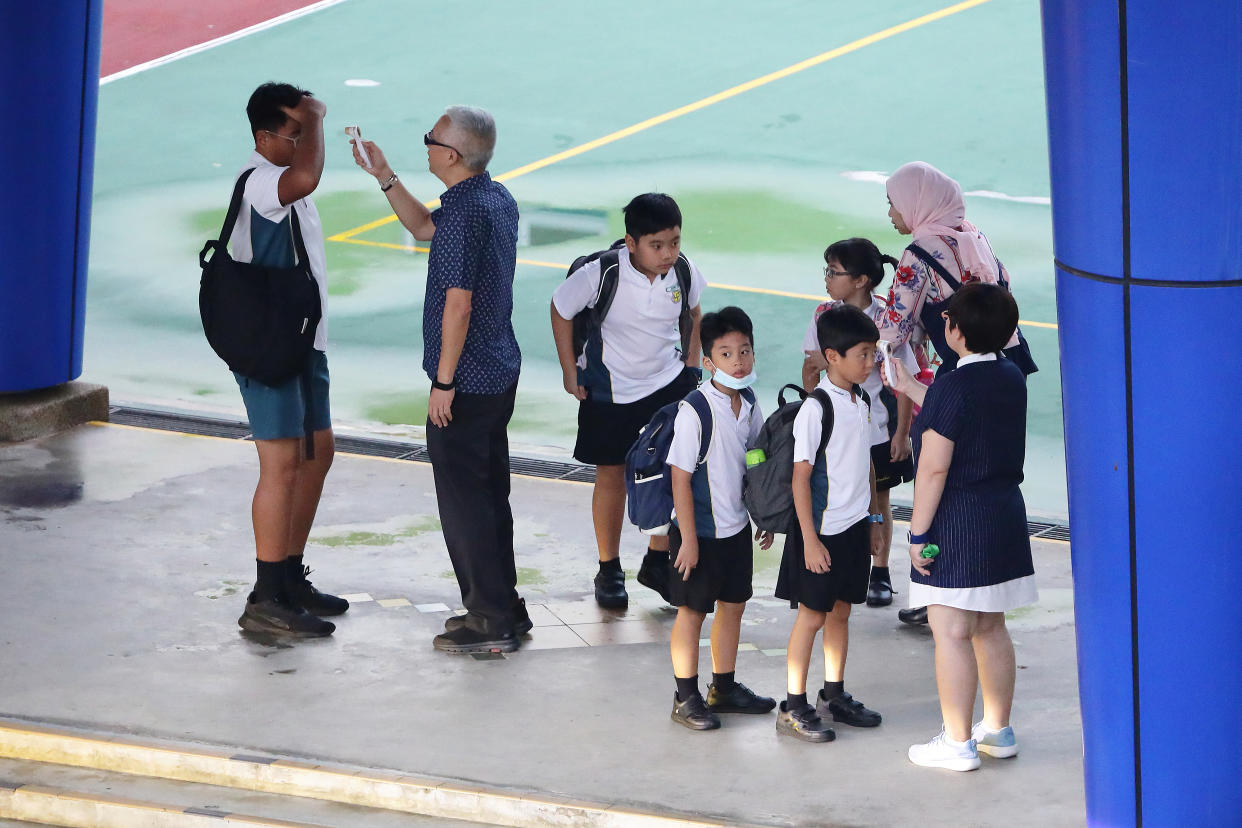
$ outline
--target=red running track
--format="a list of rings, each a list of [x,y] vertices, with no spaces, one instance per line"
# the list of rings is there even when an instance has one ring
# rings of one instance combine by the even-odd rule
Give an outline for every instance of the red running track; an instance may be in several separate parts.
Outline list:
[[[237,31],[280,15],[313,4],[306,0],[165,0],[105,0],[101,56],[101,77]]]

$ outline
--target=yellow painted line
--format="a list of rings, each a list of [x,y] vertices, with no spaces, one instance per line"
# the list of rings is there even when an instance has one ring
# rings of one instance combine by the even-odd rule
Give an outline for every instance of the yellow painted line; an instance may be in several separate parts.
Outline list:
[[[787,77],[897,35],[981,5],[990,0],[967,0],[899,24],[746,82],[686,105],[674,109],[601,137],[514,169],[495,177],[497,182],[505,182],[601,147]],[[396,221],[395,214],[329,237],[328,241],[345,241],[356,235]]]
[[[775,296],[821,302],[827,300],[826,296],[731,284],[708,282],[709,287],[724,290]],[[423,248],[400,244],[386,243],[351,238],[342,240],[347,243],[413,252],[428,252],[428,248]],[[518,258],[516,263],[563,270],[568,270],[569,264]],[[1054,323],[1019,320],[1020,325],[1057,330],[1058,326]]]

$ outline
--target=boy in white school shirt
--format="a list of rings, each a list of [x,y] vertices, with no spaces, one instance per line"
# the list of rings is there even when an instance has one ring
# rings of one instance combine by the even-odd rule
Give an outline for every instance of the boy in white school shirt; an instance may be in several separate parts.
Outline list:
[[[559,285],[552,298],[551,321],[566,391],[579,400],[578,433],[573,456],[579,461],[597,466],[591,509],[600,566],[594,580],[596,602],[603,608],[622,609],[629,604],[618,550],[625,512],[625,454],[657,410],[684,397],[699,383],[699,300],[706,281],[698,270],[680,251],[682,215],[674,199],[662,193],[646,193],[633,198],[624,209],[625,246],[616,251],[616,287],[601,326],[588,338],[582,353],[574,353],[574,316],[596,306],[601,292],[603,258],[583,264]],[[667,598],[667,536],[652,536],[637,580]],[[687,289],[683,291],[677,268],[685,269]]]
[[[827,364],[826,376],[801,406],[793,423],[794,448],[792,485],[797,524],[788,533],[775,595],[798,609],[787,649],[788,694],[777,715],[777,732],[811,742],[830,742],[836,735],[825,718],[859,727],[878,727],[882,717],[844,691],[844,673],[848,642],[848,623],[852,605],[865,602],[872,549],[883,542],[882,525],[874,520],[876,509],[875,475],[870,456],[870,408],[860,388],[875,364],[878,328],[866,313],[853,305],[841,304],[826,309],[817,320],[818,341]],[[806,683],[815,636],[822,628],[825,681],[814,705],[807,702]],[[833,408],[833,425],[829,439],[823,442],[823,411],[820,399],[825,396]]]
[[[741,496],[746,452],[758,436],[763,420],[750,386],[754,383],[753,327],[748,315],[735,306],[702,316],[700,327],[704,369],[711,372],[711,380],[696,390],[707,399],[712,425],[709,447],[700,466],[703,422],[689,402],[679,406],[667,459],[671,469],[675,519],[670,534],[669,601],[679,608],[669,643],[677,690],[671,715],[673,721],[698,731],[719,728],[718,713],[766,714],[775,707],[775,700],[757,695],[735,679],[734,671],[745,602],[751,597],[753,560],[749,518]],[[705,616],[716,610],[711,636],[712,681],[705,701],[698,689],[699,639]],[[772,532],[755,532],[764,550],[772,545]]]

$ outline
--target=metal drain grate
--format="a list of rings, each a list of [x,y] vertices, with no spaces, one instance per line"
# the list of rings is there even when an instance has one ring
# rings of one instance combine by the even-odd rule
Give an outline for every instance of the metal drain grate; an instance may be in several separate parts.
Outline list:
[[[251,436],[248,424],[243,421],[218,419],[180,413],[120,406],[110,408],[110,422],[153,429],[234,439],[247,439]],[[337,435],[335,443],[337,452],[427,463],[431,462],[426,447],[418,443]],[[541,478],[590,483],[596,478],[594,466],[526,457],[510,457],[511,473]],[[1042,540],[1070,541],[1070,533],[1068,524],[1028,521],[1027,526],[1029,536]],[[912,516],[911,506],[894,503],[891,510],[896,521],[909,522]]]

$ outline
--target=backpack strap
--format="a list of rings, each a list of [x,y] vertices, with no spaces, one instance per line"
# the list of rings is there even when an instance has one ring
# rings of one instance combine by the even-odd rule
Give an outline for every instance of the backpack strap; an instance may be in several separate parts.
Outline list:
[[[835,412],[831,399],[827,393],[819,388],[814,388],[810,395],[814,397],[820,405],[822,410],[821,431],[821,439],[815,457],[821,456],[827,447],[835,423]]]
[[[853,384],[852,389],[853,393],[862,398],[867,408],[870,409],[871,405],[871,399],[868,393],[859,384]]]
[[[916,243],[912,243],[905,248],[912,253],[935,271],[945,282],[951,286],[954,292],[961,290],[961,285],[960,281],[951,275],[946,268],[927,251]]]
[[[684,399],[693,409],[699,418],[701,430],[701,441],[696,466],[701,466],[705,463],[713,435],[714,427],[714,420],[709,401],[700,389],[694,389]]]
[[[690,341],[693,329],[692,309],[689,304],[689,296],[692,278],[689,262],[685,255],[679,253],[678,258],[674,266],[675,275],[677,279],[681,296],[681,307],[679,317],[679,331],[681,335],[682,354],[684,358],[690,352]]]
[[[256,169],[252,167],[245,170],[239,177],[236,183],[218,240],[208,241],[200,253],[200,267],[205,268],[207,264],[206,253],[213,248],[224,251],[231,238],[240,209],[246,183]],[[309,270],[309,262],[295,205],[289,204],[290,213],[291,233],[297,259],[297,265]]]
[[[783,386],[778,392],[778,408],[782,408],[787,404],[784,393],[786,389],[792,389],[798,396],[799,401],[805,400],[808,395],[806,391],[801,386],[790,383]]]
[[[600,283],[592,310],[592,324],[597,330],[602,328],[603,322],[615,297],[619,276],[619,254],[615,246],[600,255],[598,260],[600,265]]]

